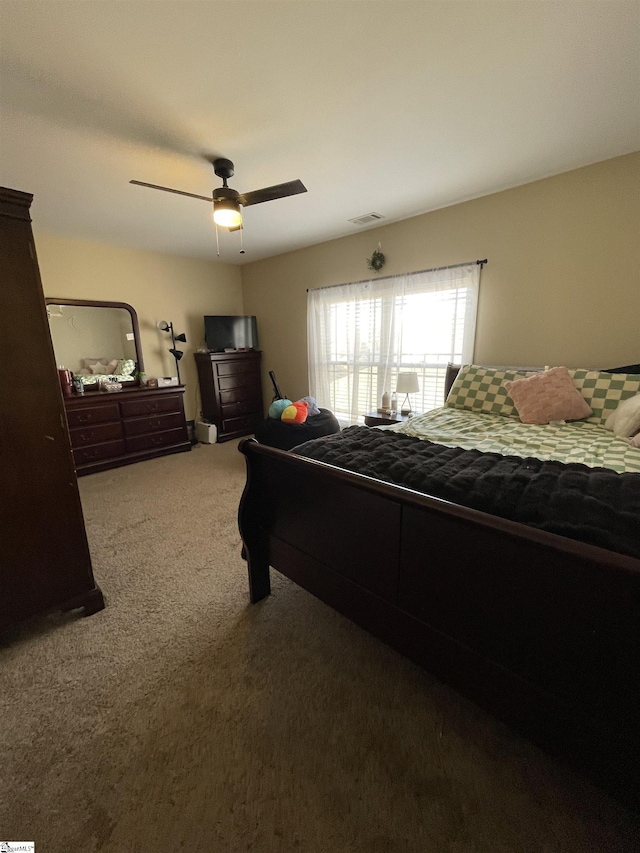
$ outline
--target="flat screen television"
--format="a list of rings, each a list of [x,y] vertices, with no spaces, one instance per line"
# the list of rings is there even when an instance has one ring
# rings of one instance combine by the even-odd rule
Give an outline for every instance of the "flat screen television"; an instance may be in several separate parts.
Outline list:
[[[220,352],[227,350],[255,350],[259,349],[256,316],[231,316],[217,315],[217,316],[204,316],[205,330],[205,342],[209,351]]]

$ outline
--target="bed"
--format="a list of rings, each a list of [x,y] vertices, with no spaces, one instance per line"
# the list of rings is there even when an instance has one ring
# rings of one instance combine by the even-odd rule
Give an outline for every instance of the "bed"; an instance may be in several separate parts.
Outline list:
[[[136,374],[137,366],[135,360],[124,358],[85,358],[81,360],[81,369],[74,373],[74,378],[80,380],[85,390],[100,390],[104,383],[119,383],[123,385],[136,382]]]
[[[463,446],[470,438],[442,437],[440,442],[413,436],[419,419],[388,431],[356,426],[285,452],[246,439],[239,447],[247,462],[247,481],[239,509],[239,525],[248,566],[251,602],[258,602],[270,593],[270,566],[506,721],[547,750],[570,761],[633,807],[640,804],[637,776],[640,759],[640,451],[631,436],[615,436],[604,425],[623,402],[640,394],[640,372],[573,370],[570,379],[592,414],[570,424],[548,424],[572,450],[574,432],[586,435],[591,454],[585,462],[556,459],[557,450],[540,437],[541,426],[533,424],[538,456],[529,455],[512,433],[519,417],[507,389],[516,396],[519,386],[509,385],[535,375],[528,371],[449,366],[446,405],[434,418],[442,421],[459,412],[504,420],[508,452],[491,449],[491,429],[484,429],[489,444],[481,449]],[[409,465],[410,456],[428,456],[430,493],[415,487],[416,470]],[[400,454],[382,473],[368,474],[371,457]],[[485,478],[479,489],[473,486],[474,465]],[[492,503],[498,491],[503,497],[501,507]],[[458,492],[445,491],[456,479]],[[602,521],[594,534],[593,518]]]

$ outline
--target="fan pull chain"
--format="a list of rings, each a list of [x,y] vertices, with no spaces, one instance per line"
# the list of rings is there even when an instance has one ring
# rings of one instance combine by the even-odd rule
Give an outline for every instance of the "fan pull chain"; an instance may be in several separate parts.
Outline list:
[[[219,243],[218,228],[217,223],[214,222],[216,241],[217,257],[220,257],[219,247]]]
[[[240,230],[240,237],[241,245],[240,254],[244,254],[245,252],[243,246],[243,229],[244,231],[243,225],[241,225]]]

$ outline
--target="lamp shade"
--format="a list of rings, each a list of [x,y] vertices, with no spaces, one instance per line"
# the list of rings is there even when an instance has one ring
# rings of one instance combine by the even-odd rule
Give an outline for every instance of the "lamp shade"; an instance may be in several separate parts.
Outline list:
[[[398,393],[402,393],[407,394],[419,392],[418,373],[414,372],[405,372],[398,374],[396,389]]]
[[[233,200],[229,199],[222,199],[218,200],[214,200],[214,207],[213,218],[215,223],[220,226],[234,228],[242,225],[242,217],[239,204]]]

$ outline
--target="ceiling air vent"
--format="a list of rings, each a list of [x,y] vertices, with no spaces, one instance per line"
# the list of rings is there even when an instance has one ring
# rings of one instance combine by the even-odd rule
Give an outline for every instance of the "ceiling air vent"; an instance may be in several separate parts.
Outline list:
[[[382,219],[386,217],[378,213],[373,212],[368,214],[361,216],[348,220],[349,221],[356,225],[363,226]]]

